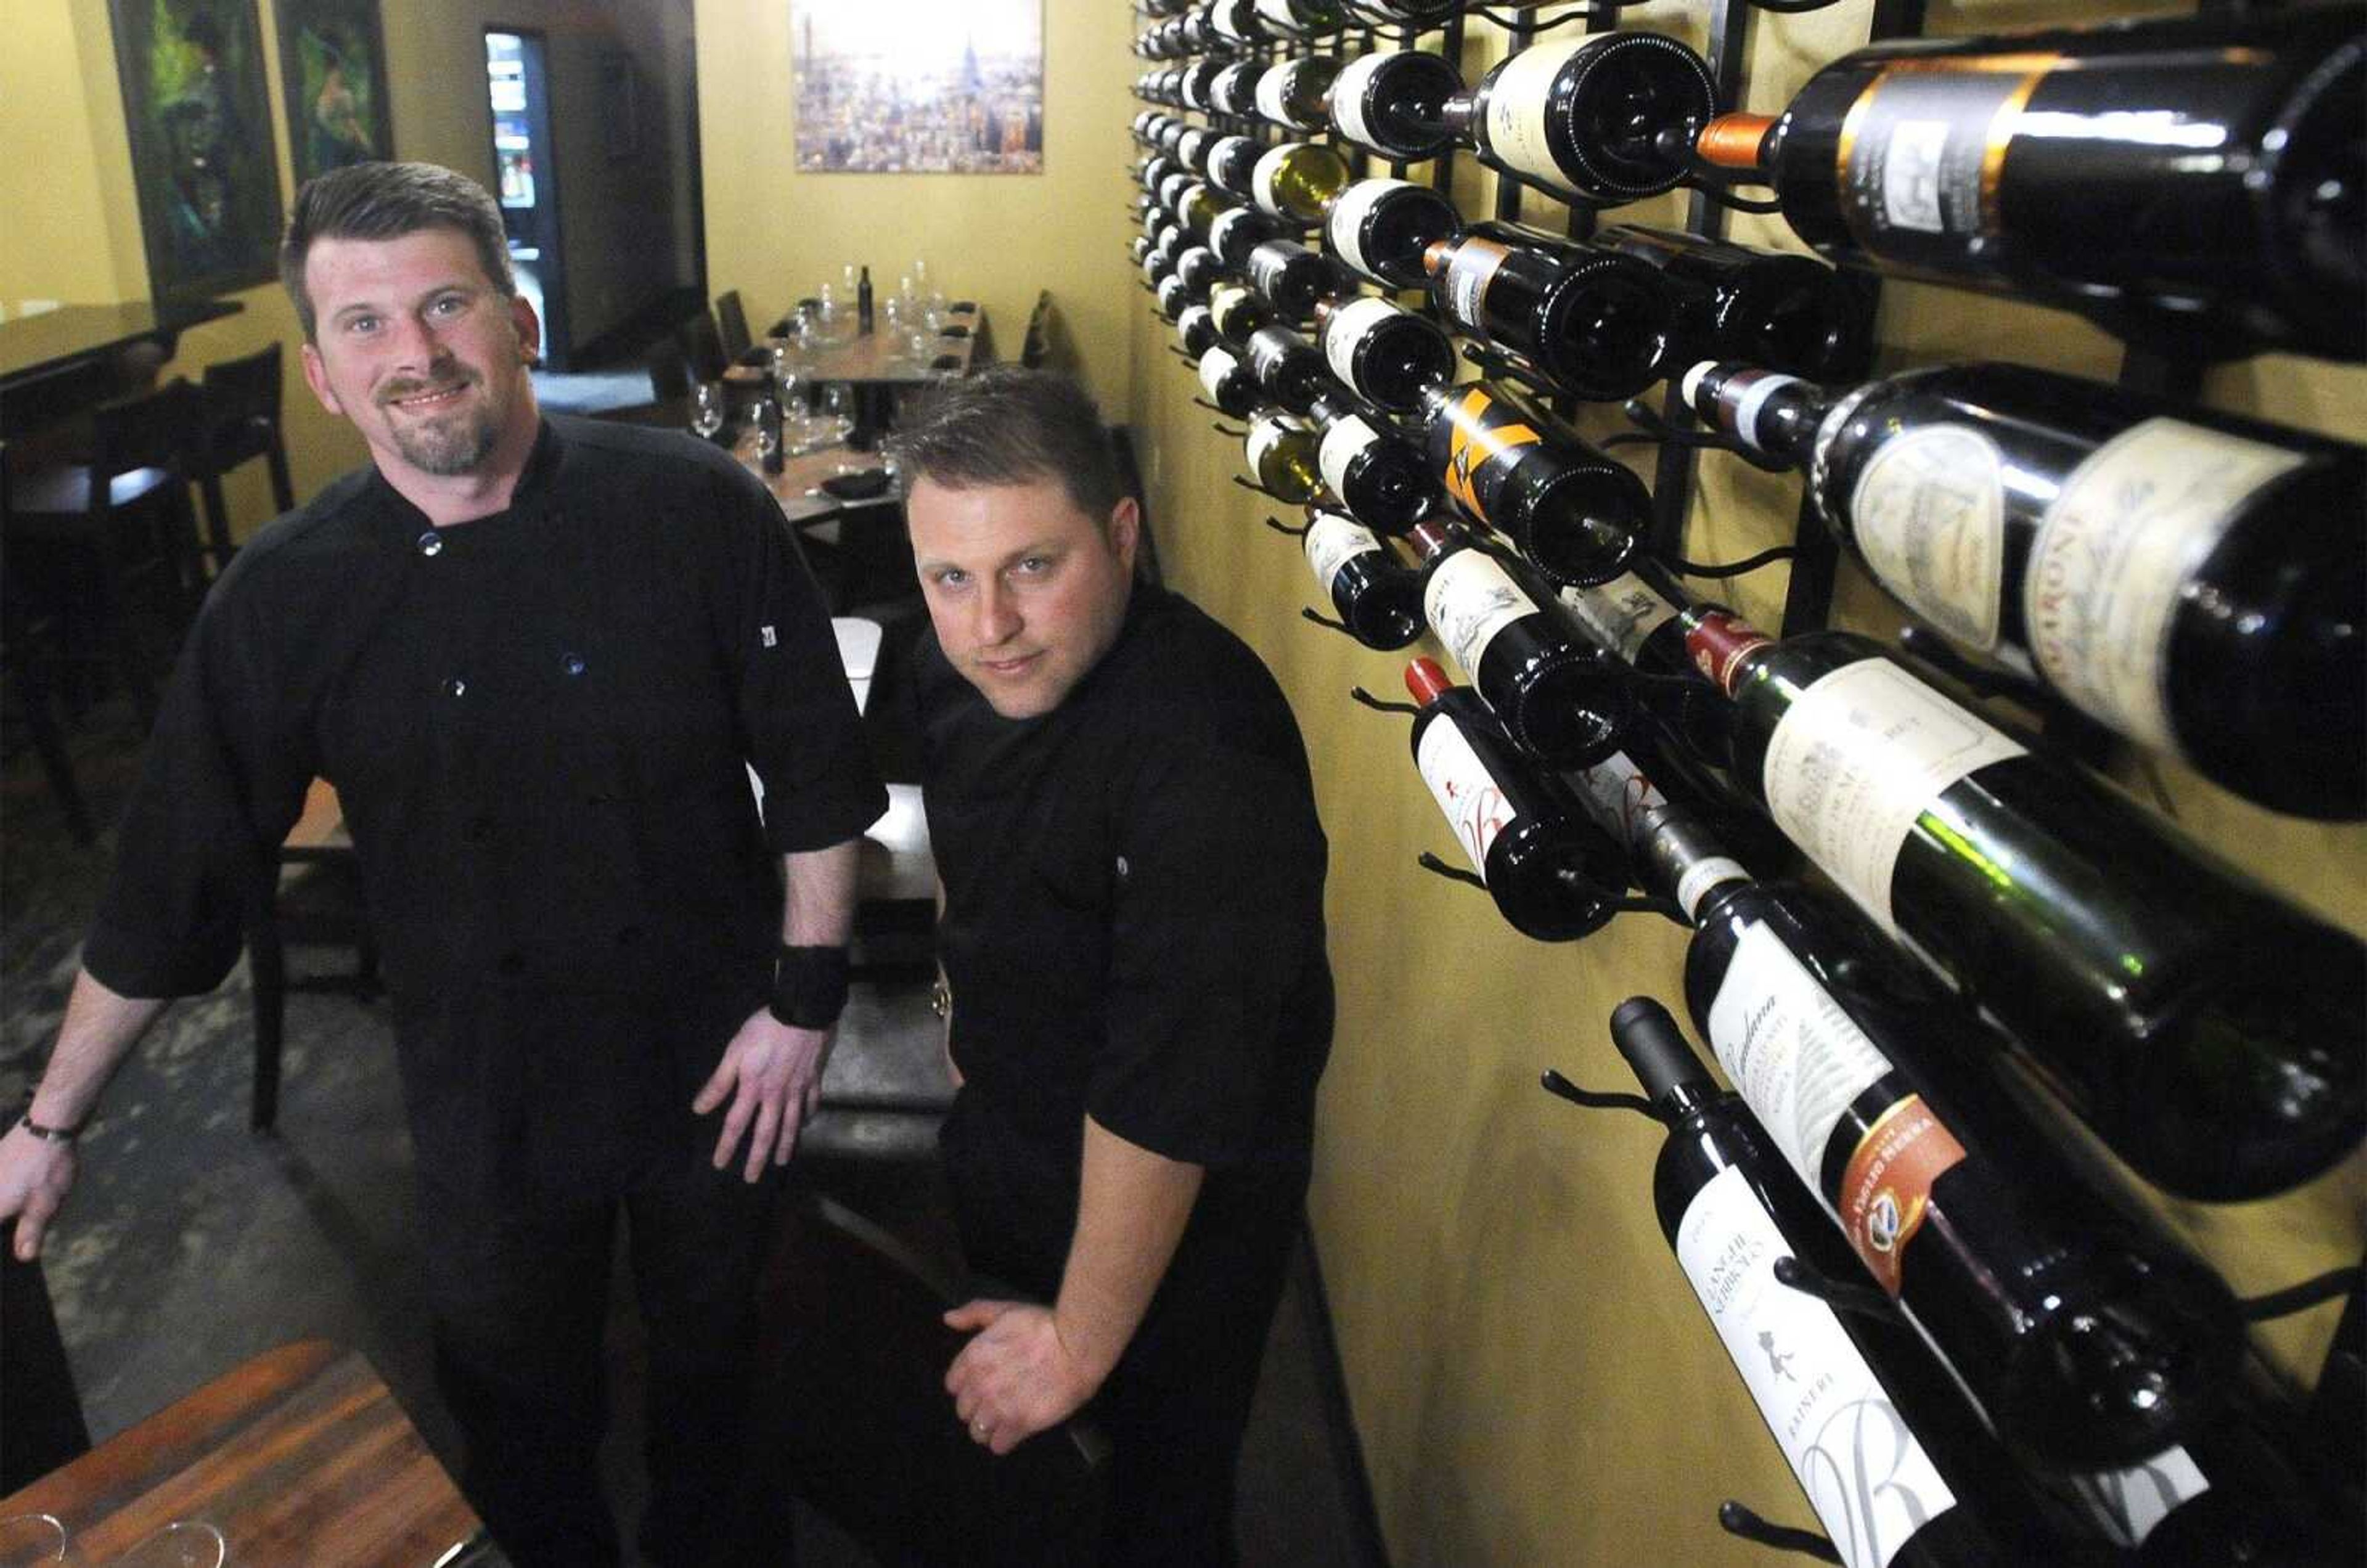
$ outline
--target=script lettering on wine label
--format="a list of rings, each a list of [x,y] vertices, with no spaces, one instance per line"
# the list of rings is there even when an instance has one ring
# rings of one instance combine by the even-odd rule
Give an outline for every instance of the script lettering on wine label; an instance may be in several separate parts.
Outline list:
[[[2253,494],[2305,462],[2303,455],[2161,416],[2135,425],[2090,455],[2065,482],[2037,528],[2024,582],[2024,607],[2033,662],[2058,692],[2087,714],[2144,744],[2175,750],[2164,690],[2169,638],[2185,586]]]
[[[1417,750],[1417,768],[1477,873],[1485,880],[1489,849],[1514,815],[1504,793],[1450,716],[1442,714],[1426,727]]]
[[[1711,1046],[1728,1077],[1800,1179],[1829,1209],[1832,1205],[1821,1184],[1824,1153],[1841,1117],[1854,1100],[1892,1070],[1892,1065],[1766,923],[1759,920],[1741,932],[1706,1018]]]
[[[1886,931],[1897,932],[1890,888],[1899,853],[1928,812],[1943,833],[1950,826],[1942,794],[1962,778],[1993,762],[2026,754],[2026,749],[1883,658],[1868,658],[1821,676],[1793,699],[1770,738],[1761,774],[1763,791],[1777,826]]]
[[[1625,752],[1614,752],[1599,763],[1571,771],[1567,776],[1579,784],[1582,798],[1595,820],[1623,843],[1640,848],[1640,824],[1647,814],[1668,806],[1666,798]]]
[[[1454,554],[1434,570],[1424,591],[1425,617],[1467,676],[1475,677],[1489,644],[1503,626],[1538,608],[1494,558],[1477,549],[1464,549]]]
[[[1739,1168],[1728,1166],[1696,1192],[1678,1227],[1675,1247],[1681,1266],[1829,1539],[1850,1568],[1885,1568],[1917,1529],[1954,1506],[1956,1500],[1829,1306],[1776,1280],[1772,1265],[1791,1251]]]
[[[1573,42],[1541,44],[1506,60],[1489,88],[1484,127],[1488,150],[1499,159],[1528,175],[1565,189],[1570,188],[1569,177],[1556,162],[1550,141],[1548,109],[1554,83],[1564,64],[1593,40],[1581,38]]]
[[[1844,1232],[1884,1289],[1895,1298],[1901,1289],[1900,1270],[1905,1249],[1923,1223],[1933,1181],[1965,1158],[1966,1151],[1918,1095],[1910,1095],[1887,1109],[1860,1140],[1848,1163],[1836,1204]]]
[[[1838,186],[1843,217],[1856,240],[1868,253],[1902,263],[1938,265],[1972,254],[1998,228],[1996,186],[2020,111],[2060,57],[2040,52],[1891,62],[1868,85],[1844,118],[1838,148]]]
[[[1886,588],[1940,631],[1956,641],[1985,650],[1996,647],[2002,596],[2005,510],[2003,458],[1992,440],[1961,425],[1938,424],[1903,430],[1881,445],[1859,473],[1847,513],[1849,531],[1868,567]]]

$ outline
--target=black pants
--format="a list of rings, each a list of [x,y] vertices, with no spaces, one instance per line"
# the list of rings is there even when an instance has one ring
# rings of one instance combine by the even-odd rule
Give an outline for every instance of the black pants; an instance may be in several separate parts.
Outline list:
[[[1088,1408],[1113,1447],[1100,1561],[1107,1568],[1227,1568],[1238,1561],[1235,1498],[1240,1451],[1267,1337],[1302,1221],[1307,1175],[1302,1169],[1251,1180],[1233,1173],[1210,1173],[1175,1256],[1127,1349]],[[958,1231],[969,1268],[1048,1302],[1055,1298],[1076,1217],[1073,1175],[1062,1179],[973,1104],[949,1117],[941,1141]]]
[[[600,1489],[597,1459],[606,1412],[602,1346],[615,1222],[620,1209],[648,1346],[650,1506],[640,1538],[651,1562],[687,1568],[718,1561],[739,1484],[758,1266],[780,1179],[776,1169],[753,1188],[741,1181],[738,1164],[721,1173],[693,1158],[613,1195],[575,1201],[528,1201],[501,1208],[441,1202],[431,1179],[422,1181],[422,1216],[439,1386],[468,1442],[462,1488],[518,1568],[606,1568],[621,1561],[617,1530]]]

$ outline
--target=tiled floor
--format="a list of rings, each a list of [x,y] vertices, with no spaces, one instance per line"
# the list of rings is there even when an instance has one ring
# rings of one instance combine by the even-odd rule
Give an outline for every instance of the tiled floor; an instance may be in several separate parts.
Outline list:
[[[93,1435],[102,1438],[261,1351],[300,1337],[322,1337],[365,1352],[441,1454],[455,1452],[454,1433],[434,1391],[415,1265],[421,1237],[408,1196],[408,1152],[383,1008],[328,995],[290,998],[284,1093],[277,1137],[246,1131],[252,1034],[243,967],[215,994],[175,1006],[113,1085],[85,1145],[82,1180],[44,1257]],[[75,850],[28,754],[12,729],[0,792],[0,1105],[17,1104],[49,1045],[74,972],[76,943],[107,874],[112,833],[94,850]],[[1305,1288],[1295,1284],[1277,1322],[1244,1465],[1241,1527],[1246,1562],[1304,1568],[1370,1562],[1323,1411],[1324,1371]],[[111,823],[137,767],[130,715],[105,705],[83,717],[74,737],[76,764],[98,820]],[[829,1568],[869,1560],[828,1521],[809,1514],[799,1530],[802,1562]],[[637,1441],[622,1428],[610,1436],[611,1470],[629,1511]],[[887,1209],[921,1200],[878,1178],[853,1201]]]

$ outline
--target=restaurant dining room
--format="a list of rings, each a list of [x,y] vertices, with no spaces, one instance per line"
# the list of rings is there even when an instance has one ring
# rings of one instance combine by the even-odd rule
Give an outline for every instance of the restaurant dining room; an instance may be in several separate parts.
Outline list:
[[[2367,604],[2365,9],[2311,0],[6,0],[0,49],[0,1568],[1265,1565],[2341,1563],[2367,1553]]]

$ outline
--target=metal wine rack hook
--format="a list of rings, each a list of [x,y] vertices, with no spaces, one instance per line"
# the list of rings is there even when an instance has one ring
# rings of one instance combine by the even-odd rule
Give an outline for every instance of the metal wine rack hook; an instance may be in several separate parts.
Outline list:
[[[1670,1125],[1671,1118],[1651,1100],[1640,1095],[1631,1093],[1582,1089],[1555,1069],[1547,1068],[1540,1075],[1540,1086],[1547,1091],[1572,1103],[1589,1109],[1633,1111],[1664,1125]]]
[[[1353,701],[1376,712],[1417,716],[1422,710],[1415,705],[1381,699],[1358,684],[1351,687],[1349,694]]]
[[[1278,518],[1269,513],[1263,521],[1265,526],[1275,532],[1295,539],[1302,539],[1309,531],[1309,525],[1304,525],[1295,527],[1285,524]]]
[[[1325,616],[1311,607],[1302,607],[1300,614],[1303,619],[1316,626],[1353,637],[1354,634],[1344,623]]]
[[[1835,1280],[1806,1265],[1795,1256],[1788,1255],[1776,1258],[1771,1269],[1776,1280],[1789,1288],[1819,1300],[1836,1311],[1870,1318],[1896,1321],[1897,1310],[1890,1299],[1873,1287]]]
[[[1737,1500],[1729,1499],[1721,1503],[1716,1514],[1720,1527],[1731,1535],[1778,1550],[1792,1551],[1826,1562],[1840,1564],[1844,1560],[1829,1540],[1813,1531],[1772,1524]]]

